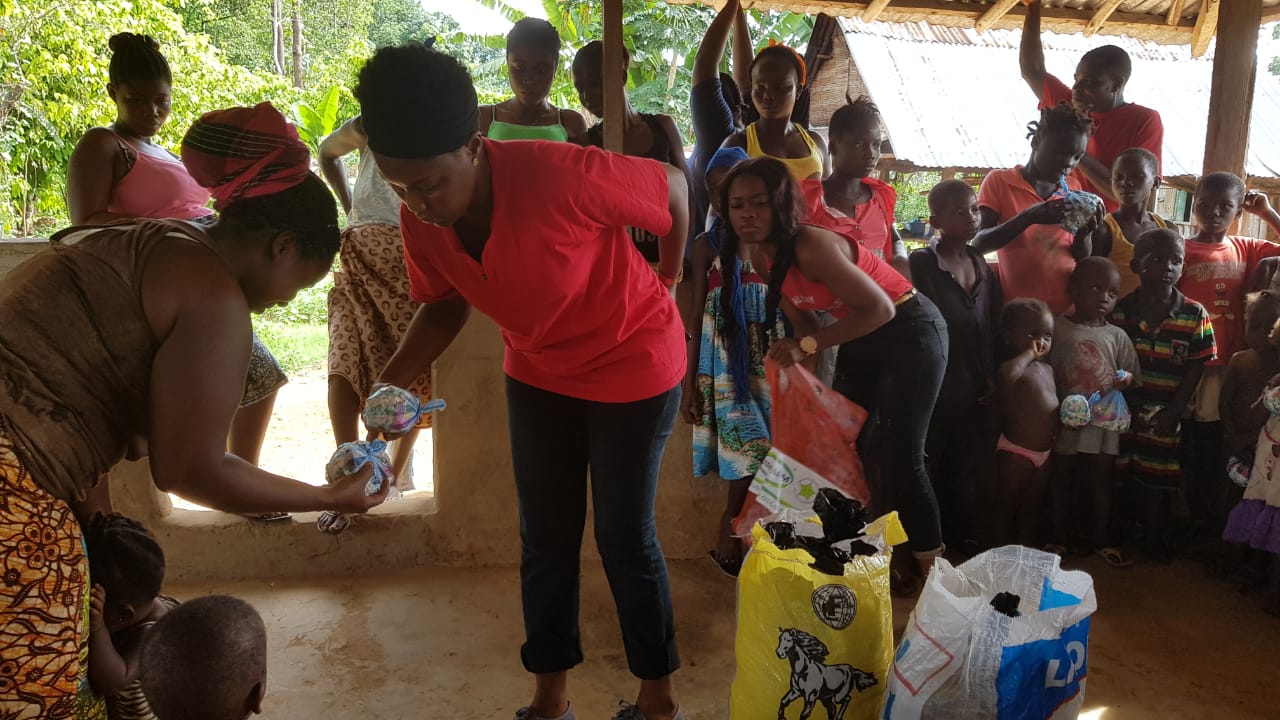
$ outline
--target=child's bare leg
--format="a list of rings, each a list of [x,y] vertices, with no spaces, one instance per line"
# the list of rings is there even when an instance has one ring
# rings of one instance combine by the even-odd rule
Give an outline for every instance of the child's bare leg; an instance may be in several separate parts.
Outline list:
[[[1268,599],[1265,608],[1268,613],[1280,617],[1280,554],[1273,554],[1271,557],[1271,569],[1268,590]]]
[[[1111,511],[1113,490],[1112,479],[1115,461],[1115,456],[1100,454],[1081,454],[1077,460],[1077,471],[1082,487],[1091,487],[1093,524],[1092,529],[1092,539],[1095,549],[1111,547]]]
[[[1146,537],[1147,553],[1152,561],[1159,564],[1164,564],[1170,561],[1166,537],[1167,531],[1169,498],[1165,492],[1143,487],[1139,489],[1144,529]]]
[[[1064,547],[1068,546],[1070,509],[1077,457],[1073,455],[1061,455],[1055,453],[1051,459],[1051,480],[1049,487],[1051,522],[1051,543]]]
[[[239,409],[233,418],[228,439],[228,451],[255,466],[259,464],[260,454],[271,419],[277,394],[273,391],[268,397],[254,404]]]
[[[397,480],[396,488],[404,491],[413,490],[412,478],[405,478],[404,474],[412,458],[416,442],[421,432],[420,428],[414,428],[391,444],[393,471]]]
[[[994,547],[1006,545],[1014,541],[1016,523],[1015,519],[1019,511],[1021,494],[1035,472],[1033,464],[1027,459],[1001,450],[997,454],[997,468],[995,490],[992,496],[992,510],[988,526],[990,534],[989,544]]]
[[[717,560],[723,563],[733,563],[740,562],[743,556],[743,541],[733,535],[733,521],[741,512],[746,500],[751,482],[751,477],[727,482],[727,495],[725,509],[721,519],[717,541],[716,552]]]
[[[1041,535],[1041,523],[1048,486],[1048,468],[1043,466],[1039,468],[1033,468],[1024,485],[1016,518],[1017,542],[1023,546],[1036,547]]]
[[[327,399],[331,425],[336,445],[359,440],[359,427],[360,399],[357,392],[348,379],[342,375],[330,374],[328,378],[328,390]]]

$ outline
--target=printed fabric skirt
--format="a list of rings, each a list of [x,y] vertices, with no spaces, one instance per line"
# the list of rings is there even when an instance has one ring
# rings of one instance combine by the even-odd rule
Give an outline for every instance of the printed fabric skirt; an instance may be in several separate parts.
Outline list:
[[[93,692],[88,680],[89,596],[88,564],[81,528],[68,505],[39,488],[13,452],[11,442],[0,434],[0,640],[0,718],[16,720],[74,718],[106,719],[104,700]]]
[[[288,382],[287,377],[271,352],[254,332],[253,334],[251,352],[244,391],[239,407],[244,408],[261,402],[276,392]]]
[[[344,377],[358,394],[362,412],[364,401],[371,392],[375,379],[391,359],[420,305],[411,299],[400,231],[396,225],[367,224],[348,228],[342,233],[340,249],[340,271],[334,274],[334,287],[329,294],[328,305],[329,348],[327,361],[329,374]],[[426,401],[431,397],[431,373],[427,372],[408,388]],[[430,428],[431,416],[428,412],[419,422],[418,428]]]
[[[765,360],[769,328],[765,322],[767,285],[748,263],[742,268],[740,286],[744,318],[750,329],[747,333],[747,343],[750,396],[745,398],[736,398],[729,351],[722,332],[725,324],[721,303],[722,285],[720,261],[717,257],[709,274],[707,299],[704,306],[697,374],[697,392],[701,400],[703,420],[693,427],[693,475],[699,477],[715,473],[725,480],[751,479],[771,447],[770,435],[771,391],[765,376]],[[780,329],[775,322],[775,332],[781,335]]]

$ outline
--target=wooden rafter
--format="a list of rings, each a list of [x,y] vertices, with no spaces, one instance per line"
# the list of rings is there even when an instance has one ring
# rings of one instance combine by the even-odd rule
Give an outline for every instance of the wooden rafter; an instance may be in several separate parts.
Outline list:
[[[1171,0],[1168,12],[1166,18],[1166,24],[1171,25],[1177,25],[1181,18],[1185,7],[1186,0]]]
[[[1204,0],[1197,18],[1191,39],[1191,51],[1192,57],[1203,57],[1207,51],[1210,42],[1217,30],[1220,0]]]
[[[1098,32],[1116,10],[1120,4],[1122,0],[1106,0],[1097,10],[1087,24],[1083,34],[1086,36],[1092,36]]]
[[[861,15],[862,20],[868,23],[875,22],[892,0],[872,0],[863,11]]]
[[[978,32],[984,32],[991,28],[994,24],[1006,15],[1021,0],[999,0],[994,4],[980,16],[976,22],[975,27]]]

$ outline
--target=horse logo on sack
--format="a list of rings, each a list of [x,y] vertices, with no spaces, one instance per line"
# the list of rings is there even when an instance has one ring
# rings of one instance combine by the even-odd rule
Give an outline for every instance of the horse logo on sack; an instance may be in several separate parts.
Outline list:
[[[816,615],[823,623],[836,630],[843,630],[850,626],[854,620],[857,610],[857,599],[851,589],[842,585],[831,584],[819,587],[813,593],[811,599],[812,606]]]
[[[780,639],[776,653],[779,658],[788,660],[791,666],[790,687],[781,700],[778,710],[778,720],[784,720],[787,707],[798,699],[803,699],[804,705],[798,720],[808,720],[817,704],[821,703],[825,709],[829,720],[842,720],[849,707],[855,689],[860,693],[877,684],[875,675],[846,664],[826,666],[824,662],[829,654],[827,646],[815,636],[795,628],[780,629]]]

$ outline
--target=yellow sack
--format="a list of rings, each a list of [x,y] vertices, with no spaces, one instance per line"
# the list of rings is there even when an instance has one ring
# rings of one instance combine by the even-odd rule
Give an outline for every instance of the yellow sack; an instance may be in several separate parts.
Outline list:
[[[825,708],[827,720],[875,720],[882,701],[893,656],[893,631],[889,573],[891,547],[907,539],[895,513],[890,513],[867,525],[866,540],[887,548],[878,555],[856,557],[844,567],[843,577],[831,576],[808,566],[813,557],[803,549],[780,550],[758,523],[752,530],[754,543],[738,575],[739,590],[736,645],[736,672],[731,691],[730,720],[763,720],[773,718],[823,718],[816,708]]]

